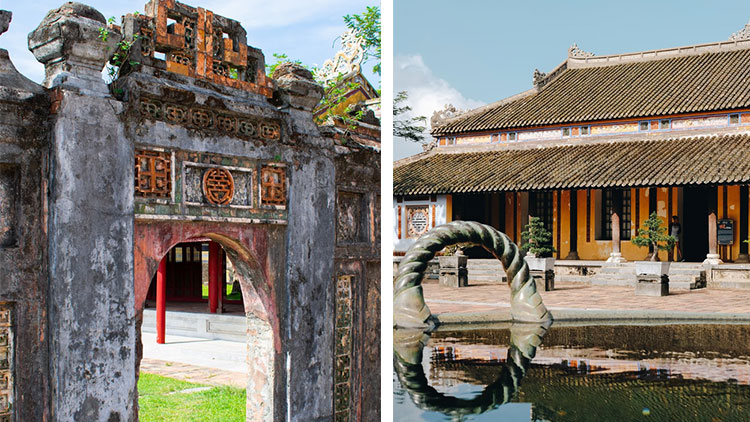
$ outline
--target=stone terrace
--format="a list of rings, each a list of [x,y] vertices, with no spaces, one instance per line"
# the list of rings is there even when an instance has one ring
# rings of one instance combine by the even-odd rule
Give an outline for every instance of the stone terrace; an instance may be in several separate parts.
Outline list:
[[[633,311],[646,310],[691,312],[697,315],[724,314],[750,314],[750,290],[731,290],[711,288],[671,291],[669,296],[663,297],[634,296],[634,287],[602,286],[568,282],[555,282],[555,291],[541,292],[545,305],[554,313],[555,309],[596,310],[616,310]],[[424,297],[433,314],[450,313],[484,312],[510,307],[510,289],[506,284],[486,283],[469,280],[469,287],[455,288],[443,286],[433,281],[423,284]]]

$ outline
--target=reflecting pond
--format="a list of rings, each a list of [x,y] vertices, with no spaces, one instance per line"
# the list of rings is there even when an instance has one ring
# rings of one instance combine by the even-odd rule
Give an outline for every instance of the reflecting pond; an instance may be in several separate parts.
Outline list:
[[[394,330],[394,421],[725,421],[750,421],[750,325],[678,323],[654,323],[635,325],[590,325],[556,323],[550,327],[523,324],[457,328],[443,327],[430,335],[416,331]]]

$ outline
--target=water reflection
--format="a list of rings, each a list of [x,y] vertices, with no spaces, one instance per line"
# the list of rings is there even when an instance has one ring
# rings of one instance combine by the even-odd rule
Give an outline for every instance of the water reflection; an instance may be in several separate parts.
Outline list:
[[[399,330],[394,331],[394,364],[396,373],[401,385],[407,392],[414,404],[424,410],[433,411],[452,416],[456,420],[460,420],[464,415],[481,414],[509,402],[515,395],[543,338],[551,323],[546,323],[541,325],[527,324],[512,324],[510,328],[510,344],[506,358],[498,377],[479,394],[472,398],[468,399],[451,396],[440,392],[430,385],[422,364],[424,349],[431,335],[419,331]]]
[[[738,324],[694,324],[589,325],[558,323],[551,327],[523,325],[483,327],[443,327],[430,335],[419,332],[394,330],[394,421],[475,421],[498,420],[509,421],[750,421],[750,326]]]

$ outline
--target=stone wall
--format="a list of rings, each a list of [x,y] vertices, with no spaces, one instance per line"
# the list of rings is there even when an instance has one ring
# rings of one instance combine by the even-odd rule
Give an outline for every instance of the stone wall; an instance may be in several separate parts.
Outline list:
[[[343,144],[335,131],[322,135],[311,115],[323,92],[307,70],[295,65],[280,66],[271,80],[262,73],[263,53],[245,44],[244,31],[236,21],[168,0],[151,0],[145,15],[126,15],[122,29],[111,25],[108,43],[99,38],[99,29],[107,26],[101,12],[74,2],[51,11],[29,38],[29,47],[47,71],[43,87],[22,78],[0,49],[0,347],[0,354],[8,350],[10,394],[17,420],[85,421],[128,421],[137,420],[137,377],[140,358],[140,324],[146,292],[159,261],[175,243],[208,238],[223,245],[240,278],[247,316],[249,379],[247,420],[330,421],[334,416],[336,276],[353,274],[351,332],[353,336],[350,402],[351,420],[379,420],[379,149]],[[141,65],[125,66],[116,82],[107,87],[99,73],[121,37],[129,38],[141,36],[133,48]],[[213,25],[231,35],[217,52],[191,31]],[[12,315],[15,333],[4,334],[3,315]],[[167,16],[183,16],[171,27],[166,27]],[[166,60],[155,59],[154,50],[165,50]],[[236,80],[232,71],[243,71]]]

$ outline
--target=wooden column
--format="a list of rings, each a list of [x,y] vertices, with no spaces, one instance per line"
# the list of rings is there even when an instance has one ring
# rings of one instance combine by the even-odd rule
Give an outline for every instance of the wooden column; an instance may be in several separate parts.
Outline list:
[[[577,190],[570,190],[570,202],[569,225],[569,234],[570,250],[568,256],[564,259],[571,260],[578,260],[579,258],[577,251],[577,235],[578,237],[577,228]]]
[[[747,185],[742,185],[740,188],[740,216],[738,224],[739,228],[740,243],[739,244],[739,255],[735,262],[738,263],[745,263],[750,262],[750,257],[748,254],[748,243],[743,242],[748,238],[748,210],[749,194]]]
[[[166,255],[160,262],[158,267],[156,281],[156,316],[157,344],[165,344],[165,323],[166,301]]]
[[[209,313],[216,313],[218,306],[219,284],[220,260],[220,246],[215,242],[209,242],[209,282],[208,286],[209,296]]]

